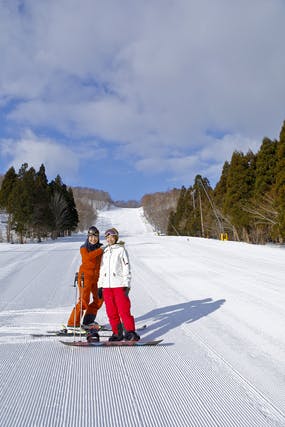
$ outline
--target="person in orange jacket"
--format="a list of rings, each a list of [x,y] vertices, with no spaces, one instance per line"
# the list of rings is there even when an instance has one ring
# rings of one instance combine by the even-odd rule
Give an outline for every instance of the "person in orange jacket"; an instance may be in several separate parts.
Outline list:
[[[81,317],[85,310],[85,313],[82,322],[83,327],[94,323],[98,311],[101,307],[103,303],[103,299],[99,298],[98,295],[97,284],[103,250],[102,245],[99,241],[99,231],[95,226],[91,226],[88,231],[88,235],[84,244],[80,247],[80,251],[82,259],[82,262],[80,266],[78,276],[79,298],[69,317],[67,327],[81,327]],[[91,293],[94,300],[90,303]],[[80,280],[84,277],[84,280]]]

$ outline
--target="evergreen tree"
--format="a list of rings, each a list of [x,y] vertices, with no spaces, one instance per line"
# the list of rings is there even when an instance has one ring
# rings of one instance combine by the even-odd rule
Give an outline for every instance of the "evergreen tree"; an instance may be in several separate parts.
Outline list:
[[[3,179],[0,191],[0,208],[5,209],[9,216],[8,233],[13,228],[19,236],[21,244],[25,236],[32,237],[36,235],[39,241],[50,232],[56,237],[75,230],[78,224],[78,215],[72,189],[68,189],[61,179],[59,175],[49,185],[46,177],[45,168],[43,163],[37,173],[33,167],[29,169],[27,163],[23,163],[17,175],[13,167],[8,170]]]
[[[255,155],[250,150],[245,156],[242,152],[235,151],[232,156],[227,179],[227,192],[225,197],[223,209],[225,214],[229,216],[231,222],[235,228],[235,231],[239,234],[236,237],[249,241],[250,217],[249,213],[244,208],[246,204],[251,198],[253,193],[255,177]]]
[[[66,223],[66,227],[68,231],[69,235],[70,234],[72,233],[70,232],[75,230],[79,222],[78,212],[77,211],[74,198],[72,189],[70,188],[69,187],[66,193],[66,197],[68,208],[68,217]]]
[[[179,235],[178,231],[176,230],[175,223],[175,212],[173,211],[171,211],[169,215],[169,218],[167,228],[166,234],[169,235],[175,235],[175,234]]]
[[[275,232],[280,235],[280,240],[283,242],[285,238],[285,122],[284,120],[280,135],[279,140],[277,144],[277,154],[276,177],[276,182],[274,187],[275,197],[275,204],[278,214],[278,226]]]
[[[34,231],[37,236],[39,242],[41,241],[41,237],[47,236],[48,231],[52,230],[53,217],[50,206],[50,188],[49,188],[44,165],[42,164],[39,170],[36,174],[35,179],[35,193],[33,214],[32,219],[33,227]]]
[[[15,171],[14,167],[11,167],[6,173],[3,179],[2,185],[0,191],[0,208],[5,209],[8,213],[12,213],[12,204],[11,195],[14,187],[17,181],[17,175]]]
[[[197,175],[195,179],[194,188],[197,189],[198,200],[197,201],[200,218],[201,232],[202,237],[219,237],[222,231],[222,223],[216,207],[214,201],[214,192],[210,185],[209,180],[205,177],[200,176],[202,175]]]
[[[201,236],[202,234],[201,224],[199,214],[199,207],[197,204],[197,188],[190,186],[185,193],[183,204],[181,208],[180,221],[179,227],[181,235],[197,236]]]
[[[230,166],[229,162],[227,161],[226,161],[223,166],[222,173],[220,178],[214,190],[214,194],[213,194],[215,205],[221,210],[223,210],[225,198],[227,193],[227,182]]]
[[[65,184],[62,183],[61,177],[59,175],[50,183],[51,195],[51,203],[50,207],[53,214],[53,228],[54,230],[53,237],[64,235],[65,231],[68,233],[76,228],[78,223],[78,215],[73,197],[73,193],[71,189],[68,190]]]
[[[185,202],[186,190],[185,186],[182,186],[178,200],[177,205],[176,211],[170,213],[168,225],[167,230],[169,235],[179,235],[181,234],[180,223],[183,216]]]
[[[9,243],[11,240],[11,235],[13,215],[13,202],[12,195],[13,189],[17,182],[17,175],[13,166],[6,173],[3,179],[0,191],[0,208],[5,210],[8,214],[8,220],[6,232],[7,240]]]
[[[32,218],[34,205],[35,187],[35,170],[32,166],[28,171],[28,164],[24,163],[19,170],[17,178],[17,182],[13,188],[11,196],[12,200],[13,208],[13,227],[20,237],[20,243],[23,243],[23,238],[25,234],[31,231],[32,223]]]
[[[276,223],[276,218],[277,216],[274,207],[274,198],[273,189],[276,179],[277,147],[277,141],[272,141],[268,138],[264,138],[261,146],[256,156],[256,164],[254,188],[251,200],[249,200],[245,208],[250,215],[251,228],[250,237],[251,241],[257,243],[265,243],[273,238],[272,232]]]
[[[171,213],[169,217],[168,234],[176,234],[203,237],[217,237],[219,232],[213,210],[212,195],[213,190],[211,188],[208,179],[197,175],[193,186],[191,186],[187,189],[183,186],[180,192],[180,196],[178,200],[176,211]]]
[[[254,188],[254,197],[258,198],[271,191],[276,179],[277,150],[277,141],[272,141],[268,138],[264,138],[261,146],[256,156],[256,176]]]

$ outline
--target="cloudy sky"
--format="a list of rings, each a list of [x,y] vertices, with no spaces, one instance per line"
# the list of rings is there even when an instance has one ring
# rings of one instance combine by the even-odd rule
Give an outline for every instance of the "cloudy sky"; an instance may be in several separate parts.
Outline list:
[[[247,152],[249,148],[257,152],[264,136],[277,139],[285,116],[285,0],[79,0],[0,0],[0,174],[4,174],[12,164],[17,171],[24,161],[37,169],[44,163],[49,181],[59,174],[67,185],[89,187],[108,191],[114,200],[140,199],[144,194],[192,185],[196,174],[206,175],[213,187],[219,179],[224,161],[229,160],[235,149]]]

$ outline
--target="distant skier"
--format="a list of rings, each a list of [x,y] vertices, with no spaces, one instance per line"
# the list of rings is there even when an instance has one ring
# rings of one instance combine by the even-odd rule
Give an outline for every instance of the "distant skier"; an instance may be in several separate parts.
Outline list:
[[[82,326],[87,326],[93,323],[95,320],[97,312],[103,304],[103,299],[98,297],[97,282],[98,281],[100,265],[103,252],[102,244],[99,241],[99,231],[95,226],[91,226],[88,231],[88,235],[84,244],[80,247],[80,251],[82,259],[82,263],[79,269],[78,277],[79,299],[75,307],[72,311],[68,320],[68,327],[81,327],[81,314],[85,311],[82,323]],[[90,303],[91,293],[93,297],[93,301]],[[81,281],[82,277],[84,277],[84,283]]]
[[[108,341],[120,341],[124,339],[131,341],[137,341],[141,338],[135,331],[135,321],[130,311],[131,307],[131,303],[129,297],[131,274],[128,254],[125,248],[122,244],[118,244],[119,232],[114,228],[106,230],[105,235],[108,245],[105,249],[103,255],[101,262],[100,273],[98,283],[98,294],[99,298],[104,298],[106,310],[113,333]],[[123,331],[123,325],[125,330],[125,335]]]

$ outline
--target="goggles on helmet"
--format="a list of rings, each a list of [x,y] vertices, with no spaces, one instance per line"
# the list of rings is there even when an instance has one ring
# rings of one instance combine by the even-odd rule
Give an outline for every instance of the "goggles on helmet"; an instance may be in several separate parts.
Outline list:
[[[88,235],[89,236],[94,236],[98,237],[99,235],[100,234],[91,231],[91,233],[89,230]]]
[[[94,226],[91,226],[90,228],[89,226],[88,232],[88,236],[97,236],[98,238],[99,234],[99,230]]]
[[[109,236],[109,235],[118,237],[118,233],[117,231],[113,229],[110,229],[105,232],[105,237]]]

